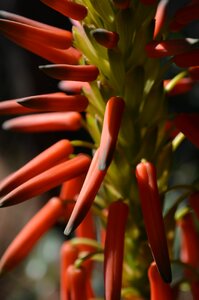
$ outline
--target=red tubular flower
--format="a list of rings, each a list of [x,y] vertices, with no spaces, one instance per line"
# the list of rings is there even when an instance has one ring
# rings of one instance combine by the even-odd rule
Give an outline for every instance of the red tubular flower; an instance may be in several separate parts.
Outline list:
[[[92,31],[92,34],[96,41],[101,45],[109,49],[114,48],[117,46],[119,40],[119,36],[118,33],[110,31],[103,29],[96,29]]]
[[[112,1],[116,8],[117,7],[119,9],[124,9],[128,8],[130,4],[130,0],[112,0]]]
[[[172,96],[185,93],[191,90],[194,84],[194,82],[191,78],[187,77],[188,78],[183,78],[180,80],[178,82],[172,89],[171,91],[167,92],[167,85],[169,85],[170,81],[171,80],[164,80],[163,85],[164,83],[165,90],[168,95]]]
[[[19,35],[18,32],[13,34],[12,30],[8,31],[8,30],[2,32],[11,40],[20,46],[54,63],[62,63],[77,64],[81,56],[80,52],[74,48],[71,47],[67,49],[58,49],[57,44],[53,47],[49,39],[49,43],[45,44],[41,38],[38,42],[37,36],[33,39],[29,39],[29,27],[33,31],[34,29],[42,31],[43,30],[48,32],[51,34],[56,36],[56,34],[63,36],[66,30],[61,29],[48,25],[14,14],[3,11],[1,11],[0,16],[7,19],[13,22],[8,24],[13,24],[17,23],[26,26],[27,31],[27,35]],[[68,35],[71,35],[70,31]],[[64,41],[65,43],[65,36]],[[5,21],[7,20],[2,20]]]
[[[104,177],[106,173],[106,171],[102,171],[98,169],[98,161],[99,151],[97,150],[93,158],[87,174],[83,185],[76,203],[70,218],[64,232],[68,236],[72,231],[76,229],[85,217],[89,210],[98,191],[100,187]]]
[[[124,109],[125,104],[123,99],[120,97],[111,97],[107,103],[105,112],[103,125],[100,144],[99,151],[99,170],[103,170],[107,169],[111,162],[116,145],[117,140],[119,131],[121,125],[122,117]]]
[[[60,89],[61,90],[67,93],[68,94],[79,94],[81,93],[83,89],[90,90],[90,86],[88,82],[74,81],[60,81],[58,84],[58,85]]]
[[[177,39],[173,40],[169,40],[165,41],[158,42],[160,41],[155,41],[149,42],[146,46],[146,51],[148,56],[152,58],[159,58],[163,57],[170,56],[182,53],[186,51],[190,50],[191,47],[190,44],[183,39]]]
[[[27,256],[41,236],[50,229],[59,218],[61,216],[64,214],[64,210],[63,203],[59,198],[54,197],[48,201],[40,211],[34,216],[32,218],[19,233],[7,249],[1,259],[0,264],[0,272],[4,272],[8,271],[12,269],[18,264]]]
[[[187,214],[182,218],[178,220],[177,221],[177,226],[180,228],[181,232],[181,254],[180,254],[182,262],[189,264],[195,268],[195,267],[199,267],[199,254],[198,256],[199,250],[199,237],[196,231],[191,214],[189,214],[191,213]]]
[[[85,6],[81,5],[71,1],[72,0],[41,0],[41,2],[59,12],[65,16],[76,20],[82,20],[86,17],[87,13],[87,10]]]
[[[83,267],[79,268],[77,268],[73,265],[71,265],[67,268],[66,273],[66,277],[68,281],[69,288],[70,294],[70,300],[88,300],[86,290],[86,279],[87,281],[85,269]]]
[[[155,39],[161,30],[164,25],[167,15],[167,7],[169,0],[161,0],[158,5],[157,8],[155,16],[155,25],[153,38]]]
[[[165,282],[169,283],[171,280],[171,271],[167,243],[161,206],[158,189],[157,185],[156,172],[155,168],[152,163],[148,162],[143,162],[138,164],[136,168],[136,174],[138,185],[143,216],[146,230],[149,242],[154,259],[157,265],[159,271],[161,275]]]
[[[72,245],[69,241],[67,241],[62,245],[60,253],[60,300],[71,300],[70,296],[68,283],[68,279],[66,276],[66,271],[68,267],[74,263],[78,256],[78,249],[77,247]]]
[[[7,177],[0,183],[0,196],[1,196],[9,192],[13,189],[25,182],[31,178],[39,174],[56,165],[62,161],[67,159],[69,155],[73,153],[73,148],[71,144],[68,140],[60,140],[60,141],[56,143],[38,155],[18,170]]]
[[[59,197],[64,200],[76,200],[79,194],[82,187],[83,183],[85,179],[85,174],[81,175],[65,182],[62,185]]]
[[[51,113],[37,114],[26,116],[14,118],[10,120],[6,121],[2,124],[2,128],[5,130],[10,130],[22,132],[43,132],[68,130],[73,131],[77,130],[81,128],[81,119],[82,119],[81,115],[77,112],[61,112],[59,113],[55,112],[57,113]]]
[[[111,204],[109,208],[108,217],[107,230],[105,243],[104,256],[105,256],[104,263],[104,269],[105,291],[105,300],[120,300],[121,298],[122,273],[123,264],[124,244],[125,228],[127,220],[128,214],[128,206],[124,202],[120,201],[116,201]]]
[[[57,65],[47,65],[38,67],[43,71],[43,72],[49,76],[59,80],[67,80],[89,82],[96,80],[99,74],[98,68],[96,66],[92,65],[73,65],[59,64]]]
[[[190,77],[194,80],[199,80],[199,66],[197,67],[193,67],[189,68],[189,71],[188,69]]]
[[[43,43],[44,40],[47,46],[63,49],[68,49],[72,44],[72,33],[69,31],[58,29],[56,31],[56,28],[52,31],[45,28],[37,27],[30,26],[23,23],[20,23],[13,21],[2,19],[0,19],[0,24],[1,32],[7,36],[12,36],[14,41],[18,43],[18,36],[23,36],[24,41],[37,40],[37,43]]]
[[[165,283],[162,279],[159,273],[156,265],[154,261],[150,266],[148,271],[148,275],[150,284],[151,300],[174,300],[172,292],[172,290],[169,284]]]
[[[59,164],[36,176],[30,179],[16,188],[0,200],[0,206],[5,206],[14,205],[21,202],[25,201],[29,199],[45,192],[59,185],[64,181],[69,180],[86,172],[88,169],[90,162],[90,158],[82,154],[81,154],[72,159]]]
[[[197,66],[199,66],[199,49],[194,49],[188,52],[182,53],[175,56],[174,55],[173,61],[176,65],[182,68],[187,68]]]
[[[16,99],[10,99],[12,100],[1,101],[0,104],[0,114],[3,115],[13,115],[24,114],[36,112],[37,110],[24,107],[18,103],[17,104]]]
[[[63,93],[59,92],[58,93],[54,93],[39,95],[22,98],[17,100],[17,102],[23,106],[34,109],[42,111],[74,111],[81,112],[85,110],[88,105],[88,99],[83,95],[67,95]]]
[[[185,114],[187,113],[182,113],[180,114],[179,114],[175,117],[174,122],[175,125],[195,146],[199,148],[199,114],[195,113]]]
[[[189,202],[195,213],[199,221],[199,192],[194,192],[196,193],[191,194],[189,198]]]

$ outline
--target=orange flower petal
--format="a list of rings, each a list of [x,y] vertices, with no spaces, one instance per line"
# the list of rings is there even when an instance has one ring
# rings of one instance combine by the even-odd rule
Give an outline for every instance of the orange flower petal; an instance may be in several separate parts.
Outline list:
[[[17,44],[19,42],[18,35],[20,38],[21,36],[24,41],[32,41],[36,40],[38,44],[39,43],[43,43],[45,40],[45,44],[51,47],[59,48],[61,49],[65,49],[69,48],[72,44],[72,33],[69,31],[57,29],[51,30],[45,29],[47,28],[36,27],[22,23],[17,22],[4,19],[0,19],[0,25],[1,31],[4,35],[8,35],[9,37],[10,33]]]
[[[59,197],[64,200],[76,200],[78,195],[79,195],[81,189],[84,181],[85,179],[85,174],[82,175],[77,177],[76,177],[70,180],[63,183],[61,189]]]
[[[103,29],[96,29],[92,31],[92,34],[96,41],[101,45],[109,49],[114,48],[117,46],[119,39],[119,35],[115,32],[110,31]]]
[[[54,197],[45,204],[36,215],[32,217],[32,218],[24,227],[9,246],[1,259],[0,264],[0,271],[3,272],[8,271],[14,268],[18,264],[27,256],[41,236],[51,228],[61,215],[63,215],[63,202],[61,202],[59,198]]]
[[[59,80],[67,80],[89,82],[96,80],[99,74],[98,68],[96,66],[92,65],[74,65],[58,64],[56,65],[47,65],[38,67],[43,71],[43,72],[49,76]]]
[[[1,125],[4,130],[10,130],[22,132],[41,132],[69,130],[73,131],[77,130],[81,128],[81,115],[77,112],[62,112],[58,113],[51,113],[37,114],[26,116],[14,118],[5,122]]]
[[[108,168],[108,167],[111,162],[115,148],[120,127],[122,119],[122,116],[125,104],[124,105],[124,100],[120,97],[111,97],[107,103],[105,113],[102,131],[100,144],[99,157],[99,168],[100,170],[104,170]]]
[[[83,186],[81,190],[70,218],[64,232],[68,236],[72,231],[76,229],[85,217],[89,210],[98,191],[100,187],[106,172],[98,169],[98,154],[99,154],[98,150],[97,150],[93,158],[89,169],[84,182]]]
[[[85,110],[88,105],[88,99],[83,95],[67,95],[63,93],[59,92],[60,93],[55,93],[39,95],[22,98],[17,101],[20,104],[26,107],[31,108],[42,111],[76,111],[81,112]]]
[[[70,0],[41,0],[41,2],[42,2],[55,10],[59,12],[65,16],[76,20],[82,20],[86,17],[87,13],[87,11],[86,7],[77,3],[73,2]]]
[[[121,300],[122,272],[123,264],[124,244],[125,228],[127,220],[128,214],[128,207],[123,201],[117,201],[112,203],[109,207],[107,228],[105,244],[104,255],[105,258],[104,263],[104,269],[105,291],[105,296],[106,300]]]
[[[23,106],[18,103],[17,102],[18,99],[10,99],[12,100],[8,100],[2,101],[0,103],[0,114],[3,115],[11,115],[24,114],[36,112],[38,110],[27,108]]]
[[[167,8],[169,0],[161,0],[158,5],[157,8],[155,16],[155,25],[153,38],[155,39],[161,30],[164,25],[167,15]]]
[[[60,89],[68,94],[78,94],[82,93],[82,90],[85,89],[88,91],[90,91],[90,86],[88,82],[74,81],[60,81],[58,84],[58,85]]]
[[[90,162],[90,158],[84,155],[78,155],[78,156],[70,160],[63,162],[32,178],[27,181],[16,188],[0,200],[0,206],[8,206],[17,204],[27,200],[43,193],[59,185],[64,181],[69,180],[86,172],[89,166]]]
[[[169,56],[171,56],[185,52],[191,49],[191,45],[183,39],[177,39],[173,40],[169,40],[165,41],[158,42],[160,41],[155,41],[149,42],[146,46],[146,51],[148,56],[152,58],[159,58]]]
[[[69,288],[68,279],[66,276],[66,271],[68,267],[74,263],[78,256],[78,248],[70,243],[69,240],[62,245],[60,253],[60,299],[63,300],[71,300],[69,292]]]
[[[4,179],[0,184],[0,196],[1,196],[9,192],[16,187],[42,172],[43,172],[50,168],[54,166],[63,160],[67,159],[69,155],[73,153],[73,148],[69,141],[67,140],[60,140],[60,141],[56,143],[38,155],[26,164],[21,168]]]
[[[72,265],[68,267],[66,271],[66,279],[68,282],[70,293],[70,299],[73,300],[88,300],[86,290],[86,281],[87,281],[85,269],[83,267],[79,268],[77,268],[73,265]]]
[[[149,276],[151,298],[149,299],[154,300],[174,300],[173,293],[172,295],[172,290],[169,284],[165,283],[162,279],[160,275],[156,265],[154,261],[150,266],[148,272],[148,278]]]
[[[156,263],[159,271],[161,275],[165,282],[169,283],[171,280],[171,270],[169,257],[166,237],[163,218],[158,189],[157,185],[156,172],[155,168],[150,162],[144,162],[137,165],[136,170],[136,174],[141,204],[145,227],[153,256]]]

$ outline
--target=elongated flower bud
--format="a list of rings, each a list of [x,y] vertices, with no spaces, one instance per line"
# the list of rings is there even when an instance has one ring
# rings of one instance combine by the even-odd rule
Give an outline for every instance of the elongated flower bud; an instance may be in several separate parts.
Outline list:
[[[157,8],[155,18],[155,25],[153,38],[155,39],[156,37],[159,33],[164,25],[167,15],[167,8],[169,0],[161,0],[158,5]]]
[[[100,144],[99,157],[99,170],[103,170],[107,169],[111,162],[116,145],[118,135],[121,124],[124,107],[125,106],[124,101],[121,97],[111,97],[107,103],[105,113],[102,131]]]
[[[17,99],[12,99],[8,100],[2,101],[0,103],[0,115],[12,115],[25,114],[30,113],[37,112],[37,110],[28,108],[23,106],[18,103],[17,104]]]
[[[72,65],[58,64],[60,65],[50,65],[40,66],[39,68],[45,73],[49,76],[59,80],[69,80],[76,81],[74,80],[86,82],[84,81],[90,82],[96,80],[96,79],[99,74],[99,72],[96,66],[92,65],[80,65],[76,66]]]
[[[82,154],[72,159],[59,164],[36,176],[30,179],[16,188],[0,200],[0,206],[5,206],[14,205],[20,203],[29,199],[45,192],[59,185],[63,182],[72,178],[80,175],[86,172],[88,168],[90,163],[90,158]]]
[[[199,114],[195,113],[185,114],[187,113],[182,113],[180,114],[179,114],[175,117],[174,122],[175,126],[191,141],[195,146],[199,148]]]
[[[199,66],[199,49],[193,49],[193,50],[183,53],[179,54],[175,56],[174,55],[173,61],[176,65],[182,68],[187,68],[197,66]]]
[[[177,40],[173,40],[161,41],[162,42],[157,41],[153,41],[148,43],[146,47],[146,51],[148,56],[152,58],[158,58],[163,57],[170,56],[186,52],[186,51],[190,50],[191,47],[189,43],[182,39],[175,39]]]
[[[61,189],[59,197],[63,200],[76,200],[78,195],[79,195],[81,189],[84,181],[85,179],[85,174],[82,175],[77,177],[76,177],[63,183]]]
[[[189,196],[189,202],[195,213],[199,221],[199,192],[196,192],[192,194]]]
[[[41,2],[42,2],[55,10],[59,12],[65,16],[76,20],[82,20],[86,17],[87,13],[87,10],[85,6],[81,5],[70,0],[41,0]]]
[[[96,29],[92,31],[92,34],[97,42],[101,45],[109,49],[114,48],[117,46],[119,40],[119,36],[116,32],[112,32],[104,29]]]
[[[47,94],[32,96],[20,99],[17,100],[18,103],[26,107],[35,109],[38,111],[55,111],[59,112],[64,111],[74,111],[81,112],[85,110],[88,105],[88,99],[83,95],[67,95],[63,93],[59,92],[61,93],[55,93]]]
[[[87,174],[85,180],[74,208],[71,216],[65,229],[64,234],[68,235],[74,230],[75,230],[85,217],[89,210],[100,187],[106,173],[106,171],[102,171],[98,169],[98,159],[99,151],[97,150],[93,158]]]
[[[153,300],[174,300],[172,293],[172,290],[169,284],[165,283],[162,279],[160,275],[156,265],[154,261],[150,266],[148,271],[148,275],[150,283],[150,292],[151,296],[150,299]]]
[[[111,204],[109,208],[108,217],[107,229],[106,236],[104,254],[105,257],[104,262],[104,270],[105,292],[105,300],[121,300],[122,272],[123,266],[124,244],[125,228],[127,220],[128,214],[128,206],[124,202],[120,201],[116,201]]]
[[[90,86],[88,82],[74,81],[60,81],[58,84],[59,89],[67,93],[68,94],[79,94],[81,93],[83,89],[90,90]]]
[[[59,218],[61,216],[64,214],[64,210],[63,203],[59,198],[53,198],[48,201],[40,211],[34,216],[32,218],[24,227],[19,233],[13,241],[5,252],[0,262],[0,271],[3,272],[8,271],[14,268],[18,264],[27,256],[41,236],[50,229]]]
[[[62,245],[60,253],[60,300],[71,300],[70,295],[68,279],[66,276],[66,271],[68,267],[74,263],[78,256],[78,248],[70,243],[70,241],[67,241]]]
[[[53,112],[51,113],[44,113],[25,116],[14,118],[3,123],[2,128],[5,130],[10,130],[22,132],[42,132],[70,130],[72,131],[77,130],[81,128],[81,115],[77,112],[64,112],[56,113],[58,112]]]
[[[70,297],[71,300],[87,300],[86,287],[86,275],[85,271],[83,267],[79,268],[77,268],[73,265],[72,265],[68,267],[66,273],[66,277],[68,281],[69,285]]]
[[[171,271],[168,250],[167,244],[162,213],[160,201],[157,184],[156,173],[155,167],[149,162],[143,162],[138,164],[136,168],[136,175],[137,179],[142,211],[144,219],[145,227],[153,256],[156,263],[159,271],[163,279],[167,283],[171,281]]]
[[[187,92],[191,90],[194,84],[194,82],[191,78],[187,77],[188,78],[183,78],[177,82],[177,83],[170,91],[170,81],[172,80],[164,80],[164,85],[166,93],[170,96],[172,96],[182,94]]]
[[[56,165],[62,161],[62,160],[66,160],[70,154],[72,154],[73,150],[72,146],[68,140],[61,140],[44,151],[38,155],[18,170],[7,177],[0,183],[0,196],[9,192],[21,184],[25,182],[31,178],[39,174]]]

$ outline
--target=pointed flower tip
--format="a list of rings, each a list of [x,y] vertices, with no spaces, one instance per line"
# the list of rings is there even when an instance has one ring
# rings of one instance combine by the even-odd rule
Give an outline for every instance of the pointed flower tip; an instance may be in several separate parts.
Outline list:
[[[117,45],[119,40],[119,36],[118,33],[109,31],[104,29],[97,29],[92,31],[92,34],[96,41],[101,45],[109,49],[115,48]]]
[[[66,228],[65,228],[64,233],[67,237],[68,236],[73,232],[73,226],[72,226],[69,224],[67,224]]]

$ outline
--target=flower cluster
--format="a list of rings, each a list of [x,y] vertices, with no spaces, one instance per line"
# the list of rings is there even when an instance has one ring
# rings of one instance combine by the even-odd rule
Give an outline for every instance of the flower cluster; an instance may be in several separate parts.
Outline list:
[[[163,212],[163,208],[168,200],[166,196],[169,190],[181,188],[171,186],[170,177],[172,173],[172,156],[185,138],[189,139],[195,146],[199,148],[199,114],[195,113],[170,114],[168,110],[169,97],[188,92],[199,78],[199,48],[196,40],[184,37],[182,31],[189,23],[198,19],[199,13],[199,2],[193,0],[182,6],[170,17],[168,10],[170,0],[75,0],[40,0],[46,5],[70,19],[73,25],[72,32],[45,24],[5,11],[0,12],[0,29],[3,35],[20,46],[48,60],[50,64],[38,67],[48,76],[60,80],[58,92],[4,101],[0,102],[0,113],[8,115],[20,115],[3,123],[2,129],[27,133],[32,132],[75,131],[84,127],[88,132],[93,142],[61,140],[48,148],[18,170],[1,181],[0,186],[0,206],[5,207],[23,202],[59,186],[61,191],[47,202],[43,208],[30,220],[6,250],[0,262],[1,273],[10,271],[27,256],[41,236],[46,233],[60,218],[66,225],[65,233],[68,237],[74,231],[75,237],[65,241],[60,251],[60,300],[97,299],[92,284],[93,261],[100,258],[104,267],[104,296],[106,300],[148,299],[150,294],[152,300],[167,299],[176,299],[182,283],[187,282],[195,300],[199,298],[199,235],[197,228],[199,213],[199,191],[197,179],[191,186],[182,186],[189,192],[179,198]],[[74,154],[74,148],[78,145],[91,149],[91,156],[82,153]],[[181,265],[183,270],[181,276],[172,280],[172,274]],[[171,79],[168,72],[175,64],[177,72]],[[177,256],[173,254],[176,242],[180,250]],[[94,222],[94,218],[98,219],[98,225]]]

